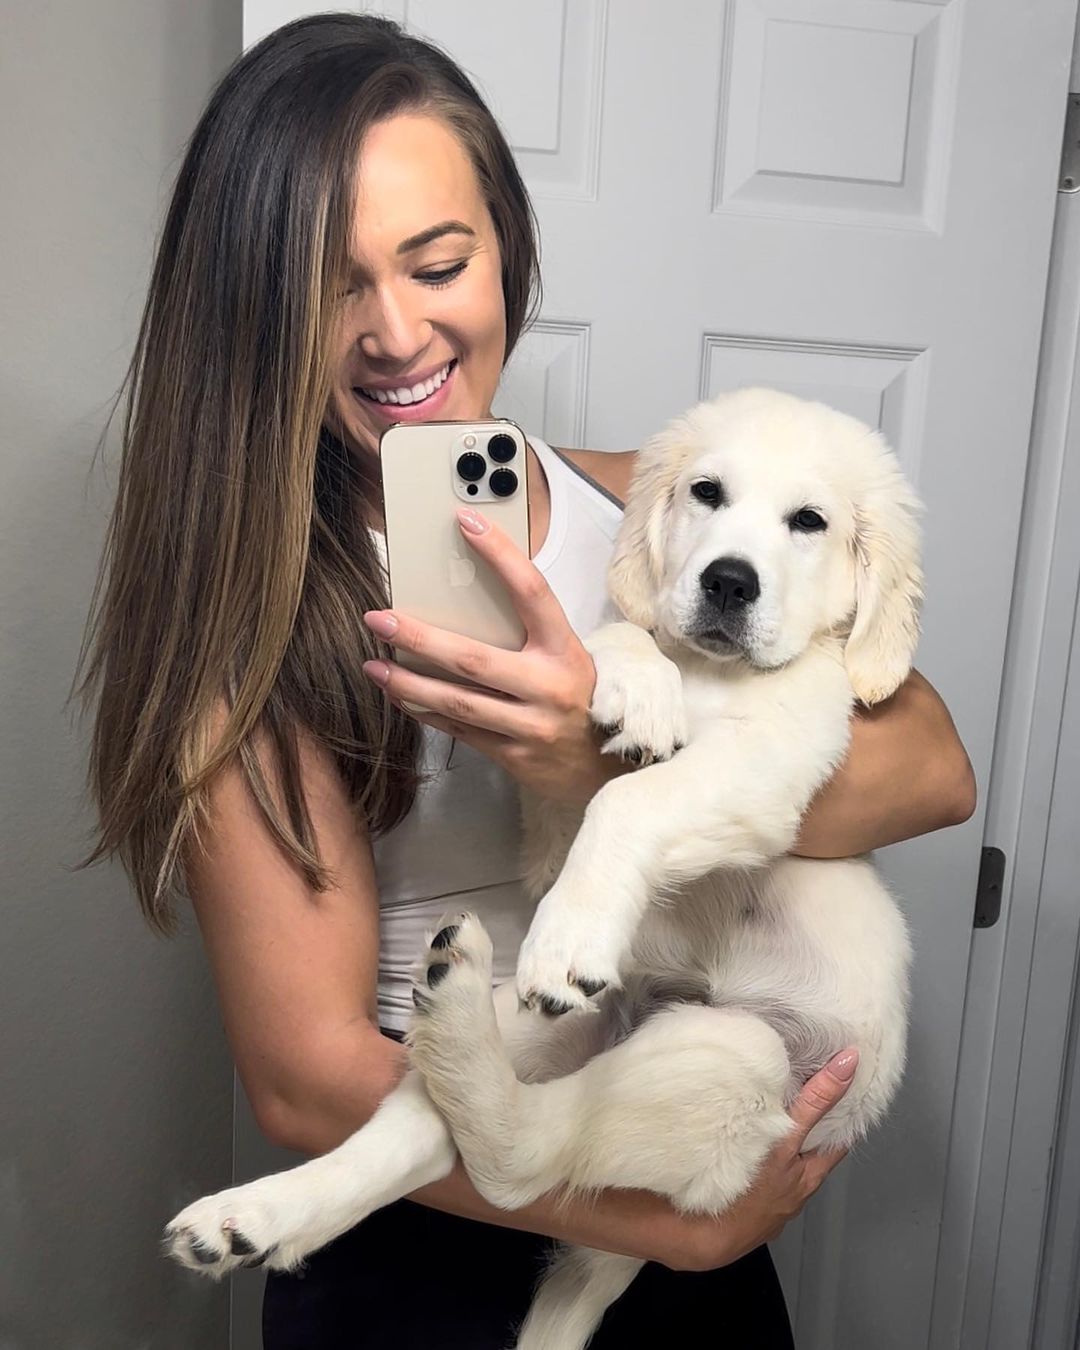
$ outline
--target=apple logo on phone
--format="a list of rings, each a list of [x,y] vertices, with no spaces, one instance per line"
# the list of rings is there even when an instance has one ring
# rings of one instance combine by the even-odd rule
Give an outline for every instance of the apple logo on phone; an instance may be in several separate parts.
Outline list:
[[[473,583],[476,573],[476,567],[474,562],[468,558],[452,555],[449,561],[449,577],[450,585],[455,588],[466,587]]]

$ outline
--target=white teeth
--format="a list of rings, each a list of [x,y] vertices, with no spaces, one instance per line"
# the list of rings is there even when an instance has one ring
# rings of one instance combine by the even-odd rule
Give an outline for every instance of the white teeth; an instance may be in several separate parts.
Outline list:
[[[406,405],[422,401],[432,395],[446,380],[452,363],[448,363],[444,368],[426,381],[413,386],[390,390],[361,388],[360,393],[382,404],[393,404]]]

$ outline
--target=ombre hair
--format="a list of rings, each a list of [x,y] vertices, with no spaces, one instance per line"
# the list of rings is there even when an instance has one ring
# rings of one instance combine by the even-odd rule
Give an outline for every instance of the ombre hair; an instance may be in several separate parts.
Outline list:
[[[207,820],[210,784],[236,758],[272,834],[312,887],[325,890],[334,880],[321,860],[301,782],[298,735],[305,734],[331,753],[357,812],[376,835],[405,816],[417,791],[418,726],[369,687],[360,665],[391,652],[364,628],[362,613],[387,604],[385,577],[365,521],[370,479],[328,423],[338,305],[347,270],[360,144],[371,125],[403,111],[431,112],[456,134],[474,166],[499,244],[507,339],[505,361],[539,301],[536,219],[506,140],[472,83],[448,56],[385,19],[344,13],[303,18],[272,33],[238,60],[219,84],[192,137],[168,208],[134,354],[125,383],[120,480],[75,680],[84,705],[96,700],[89,773],[100,821],[87,863],[118,854],[129,873],[146,919],[163,932],[173,927],[172,898],[183,889],[185,855]]]

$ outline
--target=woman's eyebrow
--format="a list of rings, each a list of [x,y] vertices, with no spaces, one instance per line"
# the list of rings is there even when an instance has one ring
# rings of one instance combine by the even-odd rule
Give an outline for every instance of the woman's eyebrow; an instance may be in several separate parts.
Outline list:
[[[462,222],[454,220],[449,220],[433,226],[402,241],[397,247],[396,251],[399,255],[414,251],[450,233],[457,233],[475,237],[475,231],[470,227]]]

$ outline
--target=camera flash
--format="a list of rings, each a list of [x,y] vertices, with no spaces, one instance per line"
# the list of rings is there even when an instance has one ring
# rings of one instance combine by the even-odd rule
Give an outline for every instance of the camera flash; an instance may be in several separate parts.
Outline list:
[[[477,442],[476,436],[472,434],[466,434],[463,439],[463,445],[468,449],[474,448]]]

